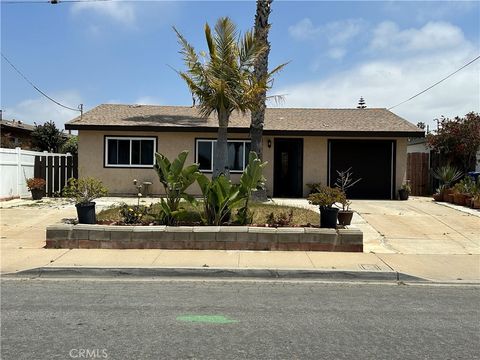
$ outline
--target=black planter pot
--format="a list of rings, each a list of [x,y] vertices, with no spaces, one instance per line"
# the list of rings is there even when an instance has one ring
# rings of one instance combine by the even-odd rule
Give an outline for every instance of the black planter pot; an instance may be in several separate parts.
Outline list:
[[[336,228],[339,208],[320,207],[320,227],[323,228]]]
[[[344,211],[342,210],[338,212],[338,222],[339,224],[344,226],[349,224],[350,226],[353,215],[353,211]]]
[[[401,189],[398,191],[399,195],[399,200],[408,200],[409,196],[409,195],[408,191],[404,189]]]
[[[32,197],[33,200],[41,200],[44,195],[44,190],[42,189],[31,189]]]
[[[82,224],[96,224],[95,203],[96,202],[89,202],[91,203],[81,204],[76,204],[77,213],[78,217],[78,222]]]

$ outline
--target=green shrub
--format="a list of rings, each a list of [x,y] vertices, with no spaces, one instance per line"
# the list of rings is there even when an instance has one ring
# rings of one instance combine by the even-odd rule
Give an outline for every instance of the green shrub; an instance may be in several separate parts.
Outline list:
[[[307,184],[307,186],[310,190],[309,189],[309,194],[317,193],[323,187],[322,183],[309,183],[311,184]]]
[[[452,166],[448,165],[446,166],[440,167],[432,171],[433,176],[440,181],[440,185],[445,185],[446,189],[450,188],[453,183],[458,180],[463,176],[463,173],[459,170]]]
[[[230,221],[232,209],[244,200],[240,193],[240,186],[232,184],[230,180],[222,174],[219,176],[211,180],[202,173],[197,180],[201,190],[203,198],[203,221],[208,225],[221,225],[226,222]]]
[[[268,163],[260,160],[255,152],[251,151],[249,154],[249,161],[240,179],[240,192],[244,202],[243,206],[237,211],[237,221],[242,225],[251,224],[253,220],[253,212],[249,208],[249,204],[252,192],[257,191],[258,188],[264,188],[266,180],[263,174],[263,169]]]
[[[332,188],[327,186],[323,186],[318,189],[318,192],[309,195],[308,200],[310,204],[317,205],[321,207],[330,207],[337,202],[344,203],[345,201],[345,194],[341,190],[337,188]]]
[[[131,225],[136,224],[140,224],[144,222],[147,214],[148,214],[148,207],[141,205],[137,205],[131,206],[124,204],[119,210],[122,221],[125,224]]]
[[[108,192],[107,188],[103,185],[101,181],[95,178],[91,177],[87,177],[78,179],[72,178],[68,179],[67,184],[62,191],[63,196],[72,200],[77,204],[87,204],[93,201],[94,199],[106,196]]]
[[[266,224],[271,227],[275,227],[290,226],[293,222],[293,210],[291,209],[288,214],[285,212],[281,212],[275,216],[276,215],[272,212],[268,215],[266,220]]]
[[[232,218],[232,211],[234,207],[239,207],[236,216],[235,222],[243,225],[251,223],[253,219],[253,215],[249,207],[251,194],[260,187],[264,186],[265,180],[262,171],[266,164],[261,162],[254,151],[249,153],[249,162],[242,175],[240,180],[240,184],[234,184],[225,176],[221,175],[211,180],[204,175],[200,175],[197,180],[200,186],[203,198],[203,207],[204,211],[203,216],[204,222],[209,225],[220,225],[227,222],[231,222]]]
[[[160,220],[165,222],[166,224],[171,225],[175,222],[175,215],[179,210],[180,201],[183,199],[191,203],[195,201],[193,197],[185,192],[197,179],[201,175],[198,169],[198,164],[193,164],[185,167],[185,162],[188,155],[188,151],[183,151],[171,162],[162,154],[156,152],[156,163],[154,168],[164,188],[166,196],[162,198],[160,204],[163,214],[160,214]]]

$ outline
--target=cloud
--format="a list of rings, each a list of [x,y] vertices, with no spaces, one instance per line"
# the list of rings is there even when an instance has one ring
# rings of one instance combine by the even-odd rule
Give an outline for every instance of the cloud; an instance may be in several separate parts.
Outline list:
[[[54,121],[57,127],[63,130],[65,122],[71,120],[79,115],[79,112],[72,111],[61,107],[43,97],[36,98],[24,100],[11,107],[6,107],[3,113],[3,117],[7,119],[16,119],[31,124],[35,123],[42,124],[50,120]],[[75,108],[82,102],[82,99],[78,92],[71,90],[72,91],[67,91],[51,94],[52,98],[65,105],[70,107]]]
[[[414,19],[419,23],[423,23],[430,20],[445,20],[464,13],[478,11],[478,2],[474,1],[414,1],[410,2],[404,1],[385,1],[380,3],[383,4],[383,10],[397,17],[402,15],[402,14],[410,19]]]
[[[113,20],[124,24],[131,25],[135,24],[136,16],[135,9],[132,3],[112,2],[79,2],[72,4],[71,10],[73,14],[79,14],[83,12],[89,12],[94,13],[98,15],[108,17]]]
[[[370,44],[370,49],[377,51],[385,51],[398,53],[401,52],[416,52],[420,51],[427,52],[434,50],[442,50],[458,46],[466,42],[463,33],[461,29],[447,22],[429,22],[419,29],[413,28],[400,30],[396,23],[390,21],[386,21],[379,24],[373,31],[373,38]]]
[[[466,40],[459,28],[447,23],[430,23],[418,29],[400,30],[395,23],[382,23],[373,34],[372,48],[381,49],[374,60],[368,61],[355,65],[343,72],[334,74],[319,80],[293,84],[283,88],[275,89],[275,93],[286,94],[284,107],[296,107],[351,108],[356,106],[360,96],[364,96],[368,107],[391,107],[421,91],[460,67],[477,56],[479,51],[478,46]],[[442,115],[450,117],[461,115],[473,110],[480,111],[480,62],[477,61],[441,84],[407,103],[394,109],[394,112],[414,123],[421,121],[433,124],[432,120]],[[383,42],[385,34],[390,34],[392,43]],[[396,53],[407,53],[405,57],[397,56]],[[441,41],[438,34],[442,34],[445,43]],[[423,46],[428,46],[429,51],[424,51]]]
[[[299,41],[313,41],[318,42],[324,41],[327,45],[331,47],[327,53],[328,56],[334,59],[342,59],[346,53],[346,45],[363,31],[367,28],[367,23],[362,19],[349,19],[331,22],[317,26],[316,27],[309,18],[306,18],[301,20],[296,24],[289,27],[289,33],[291,37]]]

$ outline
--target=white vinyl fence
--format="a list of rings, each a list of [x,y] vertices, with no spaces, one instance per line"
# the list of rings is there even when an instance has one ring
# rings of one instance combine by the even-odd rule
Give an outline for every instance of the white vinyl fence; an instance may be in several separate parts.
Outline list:
[[[58,159],[71,157],[71,154],[62,154],[43,152],[39,152],[24,150],[18,148],[12,149],[0,148],[0,197],[16,197],[14,196],[26,197],[31,196],[26,185],[26,179],[34,177],[35,159],[36,156],[58,158]],[[54,179],[48,179],[48,173],[45,179],[47,182],[47,189],[48,187],[48,181],[53,182]]]

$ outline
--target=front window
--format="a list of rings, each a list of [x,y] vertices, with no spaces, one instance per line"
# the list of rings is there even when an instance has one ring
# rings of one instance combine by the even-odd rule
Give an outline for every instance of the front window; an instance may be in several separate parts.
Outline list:
[[[105,165],[108,167],[152,167],[154,164],[154,156],[156,148],[156,138],[136,137],[106,137],[105,142]]]
[[[228,160],[227,165],[230,171],[234,173],[242,173],[247,164],[248,160],[248,155],[250,151],[250,141],[242,140],[228,140],[227,145]],[[216,140],[198,139],[196,141],[196,161],[199,165],[199,169],[202,171],[209,172],[213,171],[213,156],[216,144]]]

